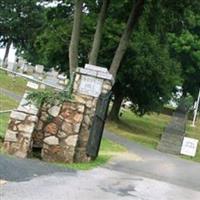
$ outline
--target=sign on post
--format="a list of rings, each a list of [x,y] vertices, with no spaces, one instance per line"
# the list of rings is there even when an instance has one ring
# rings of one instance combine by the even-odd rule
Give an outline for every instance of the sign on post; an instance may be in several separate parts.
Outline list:
[[[197,147],[198,143],[198,140],[196,139],[186,137],[185,136],[182,144],[181,153],[181,154],[190,156],[194,157],[196,154]]]

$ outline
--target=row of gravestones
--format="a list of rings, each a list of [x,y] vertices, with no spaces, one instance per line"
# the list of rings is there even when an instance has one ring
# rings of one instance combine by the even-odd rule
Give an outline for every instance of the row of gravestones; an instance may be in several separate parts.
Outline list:
[[[48,72],[45,72],[44,70],[44,66],[42,65],[37,65],[33,66],[26,62],[27,61],[21,58],[17,58],[17,61],[14,63],[7,62],[7,64],[5,65],[7,69],[14,72],[18,72],[23,74],[27,74],[31,76],[32,77],[44,82],[45,83],[50,84],[58,88],[62,88],[67,85],[68,80],[66,75],[62,74],[59,74],[56,70],[52,69]],[[0,64],[1,66],[2,62],[2,60]]]
[[[37,108],[28,102],[27,102],[25,96],[23,99],[18,108],[11,113],[8,129],[5,136],[4,147],[5,152],[24,158],[28,157],[31,153],[33,148],[41,148],[41,156],[43,160],[61,162],[84,162],[90,160],[90,156],[87,153],[87,147],[90,131],[95,113],[97,102],[100,95],[108,93],[111,89],[114,81],[112,75],[104,68],[88,65],[86,64],[85,68],[78,68],[76,72],[73,87],[73,93],[74,99],[70,101],[68,100],[61,104],[57,102],[53,105],[44,104],[39,108]]]

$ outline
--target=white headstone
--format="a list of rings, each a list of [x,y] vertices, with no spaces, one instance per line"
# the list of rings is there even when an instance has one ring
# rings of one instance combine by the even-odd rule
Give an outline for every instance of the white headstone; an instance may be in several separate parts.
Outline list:
[[[56,77],[60,80],[66,80],[67,76],[63,74],[60,74]]]
[[[29,81],[27,83],[27,87],[34,89],[38,89],[39,87],[40,86],[36,83]]]
[[[82,75],[81,78],[81,79],[78,91],[79,93],[95,97],[98,97],[100,95],[102,88],[103,81],[102,79],[98,79],[93,77],[87,76]]]
[[[190,156],[194,157],[196,153],[198,142],[198,140],[196,139],[191,138],[187,137],[184,137],[183,144],[182,142],[181,154]]]
[[[35,72],[41,74],[42,74],[44,70],[44,66],[42,65],[36,65],[35,68]]]
[[[12,71],[16,71],[16,67],[17,68],[15,64],[14,63],[10,63],[9,61],[8,66],[7,68]]]
[[[32,74],[34,71],[34,67],[32,65],[28,64],[27,67],[27,72],[28,74]]]

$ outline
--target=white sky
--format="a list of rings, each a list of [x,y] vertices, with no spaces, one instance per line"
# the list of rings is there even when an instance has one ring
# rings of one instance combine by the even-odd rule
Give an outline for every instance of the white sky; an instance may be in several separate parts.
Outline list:
[[[13,46],[11,46],[8,59],[9,62],[14,62],[15,60],[15,49],[13,49]],[[5,48],[0,48],[0,59],[3,59],[5,52]]]

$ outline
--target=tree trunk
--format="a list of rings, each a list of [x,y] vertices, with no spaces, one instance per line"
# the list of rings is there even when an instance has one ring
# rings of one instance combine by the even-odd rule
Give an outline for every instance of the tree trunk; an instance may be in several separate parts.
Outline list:
[[[97,61],[98,54],[100,47],[101,40],[102,36],[104,23],[106,18],[107,11],[110,3],[110,0],[103,0],[103,4],[101,8],[101,11],[100,11],[97,23],[96,30],[94,37],[93,43],[91,51],[89,55],[89,64],[91,64],[96,65]]]
[[[115,94],[115,96],[114,100],[109,116],[109,120],[114,121],[118,121],[119,119],[119,113],[121,105],[122,102],[124,97],[122,93],[118,92]]]
[[[74,72],[75,72],[76,68],[78,65],[78,48],[80,33],[80,27],[82,11],[83,0],[75,0],[74,11],[74,17],[72,33],[71,38],[69,49],[69,64],[70,76],[71,78]]]
[[[126,27],[120,40],[120,42],[114,56],[112,63],[110,67],[110,72],[113,76],[115,78],[121,62],[126,51],[128,46],[128,43],[134,28],[140,17],[143,10],[144,4],[144,0],[137,0],[137,1],[133,6],[130,14],[129,17]]]
[[[6,45],[6,48],[3,60],[2,64],[3,65],[1,66],[6,68],[8,64],[8,57],[10,49],[12,42],[10,39]]]

